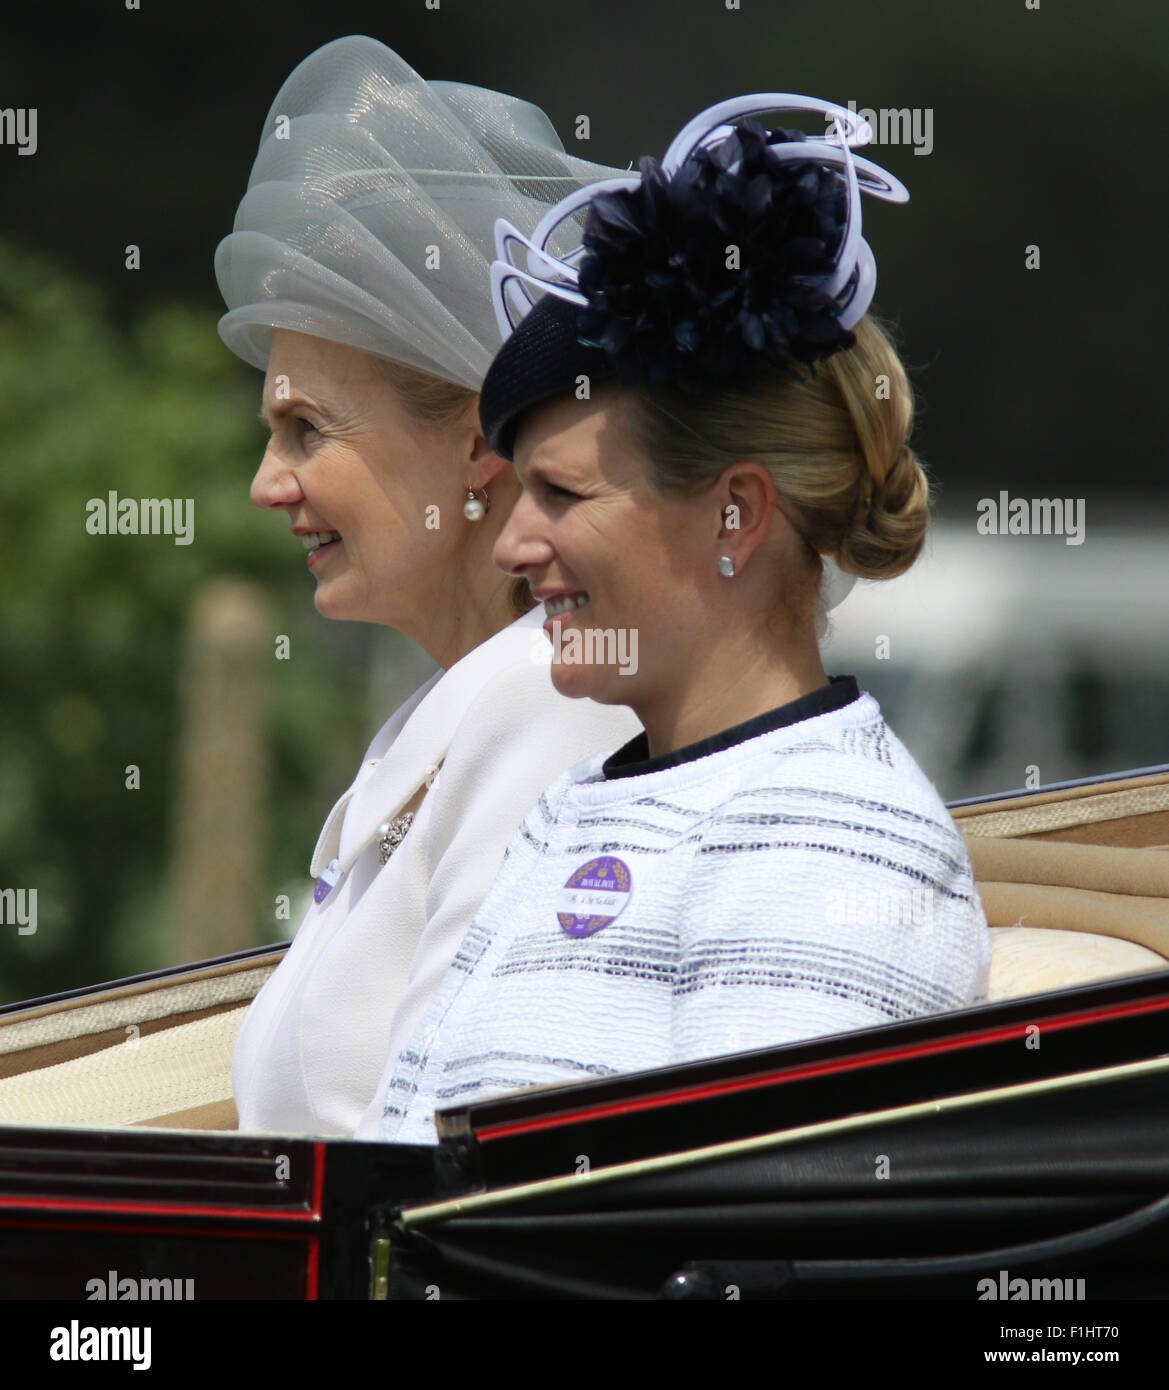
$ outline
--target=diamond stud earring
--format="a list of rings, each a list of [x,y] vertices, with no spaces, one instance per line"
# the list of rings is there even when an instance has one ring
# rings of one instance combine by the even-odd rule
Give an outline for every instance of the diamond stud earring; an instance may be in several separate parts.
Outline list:
[[[463,508],[465,517],[471,521],[478,521],[482,519],[490,508],[490,500],[485,488],[482,492],[483,502],[477,499],[473,490],[468,490],[468,496]]]
[[[731,557],[724,555],[719,557],[718,566],[720,574],[728,578],[734,577],[735,573],[734,562]]]

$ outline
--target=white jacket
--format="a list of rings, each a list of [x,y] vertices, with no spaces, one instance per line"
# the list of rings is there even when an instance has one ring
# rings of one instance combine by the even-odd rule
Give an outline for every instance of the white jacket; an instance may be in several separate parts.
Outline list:
[[[596,753],[615,750],[640,730],[630,709],[560,696],[552,685],[547,663],[535,654],[551,650],[540,632],[545,614],[540,606],[431,679],[399,708],[371,742],[355,780],[327,817],[310,866],[316,877],[336,858],[342,877],[322,901],[311,905],[284,959],[245,1014],[233,1054],[233,1085],[241,1130],[353,1136],[366,1109],[380,1117],[389,1063],[417,1026],[499,869],[507,843],[541,792],[569,766]],[[384,866],[380,862],[377,829],[401,810],[441,764],[405,838]]]
[[[629,757],[620,776],[607,776],[601,754],[568,771],[540,798],[511,842],[506,861],[414,1035],[397,1055],[380,1124],[357,1135],[404,1143],[437,1143],[434,1112],[535,1086],[559,1085],[755,1050],[962,1008],[986,999],[991,942],[965,843],[933,785],[883,719],[877,702],[848,677],[689,748],[640,763]]]

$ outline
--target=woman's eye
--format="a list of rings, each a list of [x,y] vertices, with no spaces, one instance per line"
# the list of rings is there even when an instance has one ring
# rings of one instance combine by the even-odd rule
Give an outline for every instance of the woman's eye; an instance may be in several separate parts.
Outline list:
[[[557,485],[549,483],[547,489],[549,495],[561,500],[579,500],[580,495]]]
[[[294,417],[298,425],[304,427],[305,431],[315,431],[316,429],[312,422],[303,417]]]

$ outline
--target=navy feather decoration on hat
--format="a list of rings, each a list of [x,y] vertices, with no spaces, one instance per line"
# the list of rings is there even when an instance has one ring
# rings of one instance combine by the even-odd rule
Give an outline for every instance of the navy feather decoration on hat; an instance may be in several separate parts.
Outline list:
[[[577,286],[589,302],[577,311],[580,341],[609,353],[615,374],[623,381],[668,381],[690,390],[715,380],[752,378],[765,362],[794,376],[793,362],[809,365],[855,343],[854,335],[841,325],[838,299],[825,292],[846,229],[847,197],[838,171],[813,160],[778,160],[771,152],[776,145],[806,139],[801,131],[769,130],[748,119],[717,145],[698,148],[670,175],[651,157],[641,159],[638,186],[600,193],[591,201]]]

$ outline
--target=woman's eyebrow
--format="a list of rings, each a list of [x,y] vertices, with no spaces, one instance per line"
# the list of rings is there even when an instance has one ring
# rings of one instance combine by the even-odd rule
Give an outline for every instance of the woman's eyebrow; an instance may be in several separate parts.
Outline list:
[[[295,396],[288,398],[281,398],[274,402],[270,410],[263,400],[257,414],[257,419],[263,424],[268,424],[270,420],[275,419],[296,409],[305,408],[313,410],[321,415],[328,416],[329,412],[325,405],[301,396]]]
[[[538,463],[530,465],[524,469],[522,475],[517,468],[516,473],[522,487],[528,487],[535,483],[547,483],[549,479],[545,468]]]
[[[565,468],[555,460],[547,460],[538,454],[535,459],[530,460],[521,471],[517,465],[513,463],[513,468],[522,482],[524,476],[532,477],[541,481],[547,481],[550,473],[563,475]]]

